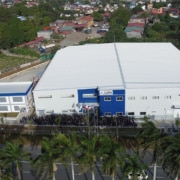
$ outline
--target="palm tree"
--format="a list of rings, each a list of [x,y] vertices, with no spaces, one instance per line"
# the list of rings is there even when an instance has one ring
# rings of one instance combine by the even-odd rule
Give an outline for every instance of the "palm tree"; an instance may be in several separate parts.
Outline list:
[[[148,168],[147,165],[146,165],[139,161],[139,156],[137,152],[136,151],[134,155],[127,155],[125,159],[125,164],[123,168],[123,175],[127,175],[126,176],[130,173],[132,174],[132,179],[134,180],[138,180],[137,173],[139,173],[143,175],[144,175],[144,170]]]
[[[99,150],[100,148],[98,144],[99,140],[99,136],[92,136],[85,137],[87,136],[82,136],[80,137],[79,156],[78,163],[79,163],[82,170],[84,172],[89,168],[90,168],[92,176],[92,180],[95,180],[95,176],[94,169],[95,164],[100,157]]]
[[[175,180],[179,180],[178,179],[180,176],[180,143],[180,135],[175,135],[177,136],[169,136],[165,137],[161,144],[163,149],[163,155],[161,161],[162,159],[162,166],[165,171],[169,174],[175,177]]]
[[[59,154],[61,156],[63,156],[63,158],[66,162],[67,161],[69,157],[70,158],[72,174],[72,180],[75,180],[74,167],[73,162],[74,164],[74,160],[75,162],[77,158],[78,142],[78,136],[75,134],[70,134],[68,137],[63,134],[58,134],[56,138],[55,137],[56,148],[58,152],[56,153]]]
[[[40,179],[45,179],[45,177],[47,177],[52,180],[55,180],[55,173],[57,169],[56,164],[55,164],[57,159],[57,155],[55,150],[56,150],[54,141],[52,138],[51,140],[46,137],[44,137],[42,141],[42,153],[37,156],[36,158],[32,160],[32,166],[35,171],[37,176],[40,176]]]
[[[153,180],[157,179],[156,178],[156,170],[157,162],[158,162],[161,155],[162,154],[161,141],[164,138],[165,134],[161,134],[161,132],[156,127],[153,122],[149,121],[145,121],[142,125],[143,130],[136,136],[142,140],[142,142],[140,142],[140,147],[144,148],[143,149],[143,157],[147,151],[148,150],[152,149],[152,164],[154,165],[154,169]]]
[[[1,180],[6,179],[13,180],[13,174],[11,169],[9,165],[7,167],[7,164],[4,164],[4,159],[6,158],[3,152],[4,150],[5,149],[0,149],[0,179],[3,179]]]
[[[8,141],[10,142],[6,142],[6,144],[2,151],[2,155],[1,155],[3,160],[2,165],[4,169],[5,167],[6,173],[7,173],[13,174],[12,173],[10,170],[13,164],[16,169],[16,172],[19,180],[21,180],[21,174],[20,170],[22,169],[21,161],[24,160],[29,160],[30,158],[30,153],[28,153],[23,150],[23,146],[17,141],[18,142],[12,142]]]
[[[124,158],[123,158],[125,154],[125,149],[121,146],[117,140],[112,138],[108,136],[103,136],[105,137],[101,137],[99,141],[100,141],[100,153],[102,156],[103,164],[102,168],[103,172],[111,176],[112,178],[112,180],[114,180],[117,172],[117,168],[119,165],[121,170],[124,164]]]

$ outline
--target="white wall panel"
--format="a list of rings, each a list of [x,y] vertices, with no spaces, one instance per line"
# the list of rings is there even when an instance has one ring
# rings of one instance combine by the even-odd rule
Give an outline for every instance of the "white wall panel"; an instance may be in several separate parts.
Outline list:
[[[50,112],[59,113],[65,113],[63,112],[69,113],[73,111],[74,110],[78,111],[78,103],[77,90],[75,89],[67,89],[63,90],[59,90],[41,91],[34,91],[34,99],[36,110],[37,115],[39,110],[44,110],[45,114]]]
[[[180,104],[180,88],[157,88],[151,89],[127,89],[126,92],[126,103],[125,108],[127,113],[130,112],[134,112],[136,117],[140,115],[140,112],[146,112],[146,115],[154,116],[159,119],[161,119],[169,117],[169,118],[173,116],[173,111],[174,111],[172,107],[175,104]],[[147,100],[146,98],[144,99],[141,97],[147,97]]]

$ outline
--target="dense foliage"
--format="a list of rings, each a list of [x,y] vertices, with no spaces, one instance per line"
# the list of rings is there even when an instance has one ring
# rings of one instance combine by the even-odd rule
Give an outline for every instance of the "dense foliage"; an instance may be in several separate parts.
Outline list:
[[[40,56],[40,54],[38,52],[27,47],[22,47],[24,48],[11,48],[10,51],[12,53],[23,55],[32,57],[36,57],[39,58]]]
[[[32,162],[31,167],[38,179],[45,179],[46,176],[50,180],[55,179],[55,175],[58,167],[56,165],[57,163],[61,163],[66,166],[64,167],[71,166],[72,179],[75,180],[75,165],[78,165],[79,173],[84,173],[90,170],[93,180],[95,180],[95,167],[100,163],[102,167],[102,173],[112,177],[112,180],[114,180],[121,171],[121,178],[126,177],[129,172],[135,173],[148,169],[151,164],[145,164],[141,158],[144,158],[144,153],[152,153],[152,165],[158,162],[158,165],[162,167],[168,174],[177,179],[180,175],[180,164],[179,158],[180,144],[179,133],[174,136],[166,134],[158,129],[150,120],[142,124],[143,128],[141,132],[137,134],[136,140],[125,135],[120,138],[108,135],[98,135],[89,133],[85,134],[78,134],[74,133],[68,134],[59,133],[52,136],[43,137],[41,143],[35,145],[41,145],[41,153],[34,157],[29,155],[31,154],[24,151],[22,144],[18,141],[13,142],[7,141],[4,147],[0,149],[0,170],[2,170],[0,175],[2,179],[5,179],[7,175],[12,177],[18,176],[18,179],[21,179],[20,170],[22,170],[21,161],[24,160],[28,160]],[[11,169],[12,165],[14,165],[16,173],[13,173]],[[134,144],[133,141],[136,141],[135,146],[133,145],[129,146],[129,144]],[[154,178],[156,178],[155,169],[154,172]]]
[[[22,4],[18,4],[8,9],[1,7],[0,8],[0,49],[8,49],[16,46],[25,42],[27,42],[33,40],[37,35],[37,31],[42,30],[43,27],[49,25],[49,23],[57,19],[58,17],[58,11],[53,9],[50,5],[46,4],[41,4],[37,7],[27,8],[23,2]],[[21,16],[27,17],[25,21],[22,21],[16,17]]]
[[[16,46],[25,42],[33,40],[37,35],[37,31],[41,30],[50,23],[58,19],[74,19],[74,14],[78,12],[68,10],[70,11],[64,11],[63,6],[65,3],[65,1],[47,0],[45,4],[44,1],[39,1],[39,5],[29,8],[25,7],[25,3],[16,4],[10,8],[6,8],[0,7],[0,49],[8,49]],[[176,47],[180,48],[180,18],[174,18],[170,17],[168,12],[166,16],[159,15],[153,16],[157,19],[160,19],[160,21],[150,26],[149,25],[145,27],[145,31],[143,37],[140,39],[130,39],[126,37],[124,30],[128,23],[128,21],[132,15],[137,13],[142,10],[139,5],[130,11],[130,9],[121,7],[112,13],[111,14],[111,18],[107,19],[110,25],[110,30],[105,36],[105,37],[98,40],[99,43],[110,42],[166,42],[172,42]],[[102,21],[102,16],[101,11],[95,12],[92,15],[96,21]],[[178,1],[174,0],[172,3],[173,7],[179,7]],[[154,3],[154,7],[166,6],[163,3]],[[17,18],[17,16],[23,16],[27,19],[23,22]],[[67,13],[71,15],[70,17],[63,16]],[[144,14],[141,16],[147,17],[149,14]],[[74,1],[72,0],[71,3]]]

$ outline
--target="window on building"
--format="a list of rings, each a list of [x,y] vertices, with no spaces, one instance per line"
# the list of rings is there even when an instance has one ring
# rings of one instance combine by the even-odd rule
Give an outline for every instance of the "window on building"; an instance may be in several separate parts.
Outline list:
[[[122,96],[118,96],[117,98],[116,96],[116,101],[123,101],[123,97]]]
[[[121,112],[117,112],[116,115],[118,116],[122,116],[124,114]]]
[[[134,112],[128,112],[128,115],[134,115]]]
[[[146,115],[146,112],[140,112],[140,115]]]
[[[23,102],[23,98],[21,97],[13,97],[13,102]]]
[[[152,99],[159,99],[159,96],[153,96]]]
[[[2,102],[6,102],[6,97],[0,97],[0,104]]]
[[[104,101],[111,101],[111,97],[104,97]]]
[[[42,96],[38,96],[38,98],[52,98],[52,95],[40,95]]]
[[[147,100],[147,96],[141,96],[140,99],[143,100]]]
[[[130,96],[129,98],[128,96],[128,100],[135,100],[135,97],[134,96]]]
[[[17,111],[19,111],[20,110],[19,106],[14,106],[14,110]]]
[[[163,98],[167,99],[171,99],[171,96],[166,96]]]
[[[109,112],[105,112],[105,116],[111,116],[111,113]]]
[[[8,106],[0,106],[0,111],[8,111]]]
[[[96,98],[97,96],[97,94],[93,94],[95,93],[91,94],[83,94],[82,97],[85,98]]]

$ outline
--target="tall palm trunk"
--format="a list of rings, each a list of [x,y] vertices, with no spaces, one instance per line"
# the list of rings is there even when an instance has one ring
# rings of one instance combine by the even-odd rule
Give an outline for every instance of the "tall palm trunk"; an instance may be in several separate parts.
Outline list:
[[[92,172],[92,180],[95,180],[95,174],[96,173]]]
[[[53,163],[53,170],[52,179],[55,180],[55,172],[57,171],[57,167],[55,163]]]
[[[75,179],[74,167],[73,162],[71,158],[71,164],[72,176],[72,180],[76,180]]]
[[[177,174],[175,180],[178,180],[178,176]]]
[[[153,176],[153,180],[156,180],[156,175],[157,163],[155,161],[154,166],[154,171]]]
[[[53,180],[55,180],[55,173],[53,173]]]
[[[15,161],[17,174],[18,176],[18,180],[21,180],[21,173],[19,168],[18,161]]]
[[[17,165],[16,171],[17,169],[18,180],[21,180],[21,175],[19,167]]]

